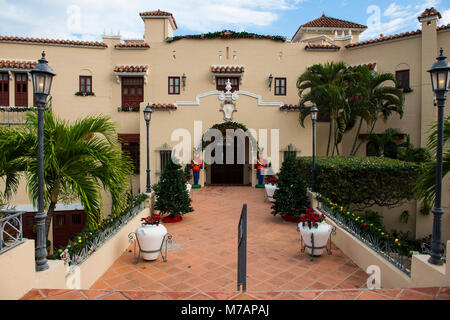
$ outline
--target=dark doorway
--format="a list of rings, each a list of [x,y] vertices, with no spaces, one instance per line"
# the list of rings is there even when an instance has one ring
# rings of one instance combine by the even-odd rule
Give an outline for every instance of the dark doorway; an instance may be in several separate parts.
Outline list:
[[[225,141],[220,145],[223,149],[222,154],[223,164],[215,163],[211,165],[211,184],[240,185],[244,185],[244,163],[238,161],[238,143],[243,143],[238,141],[238,137],[234,137],[234,143]],[[227,164],[227,154],[229,158],[232,157]],[[215,157],[215,149],[212,153],[212,156]],[[244,145],[244,153],[245,151],[245,143]]]

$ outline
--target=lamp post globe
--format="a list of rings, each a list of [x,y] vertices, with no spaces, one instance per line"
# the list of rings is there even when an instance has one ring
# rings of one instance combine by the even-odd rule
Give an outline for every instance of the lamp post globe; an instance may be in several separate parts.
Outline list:
[[[433,225],[431,251],[428,262],[435,265],[443,265],[441,242],[442,215],[444,212],[441,206],[442,198],[442,172],[443,166],[442,162],[444,127],[444,110],[447,92],[450,88],[450,63],[448,62],[443,54],[443,49],[440,50],[440,55],[429,71],[431,78],[432,88],[436,96],[438,110],[437,139],[436,158],[435,203],[432,210],[433,216]]]
[[[47,235],[45,223],[47,216],[44,210],[44,112],[47,99],[50,94],[52,85],[53,78],[55,75],[52,70],[48,65],[48,62],[45,58],[45,52],[43,52],[41,59],[38,60],[38,64],[30,72],[32,76],[33,92],[36,98],[36,102],[38,111],[38,143],[37,152],[38,174],[38,210],[35,217],[36,223],[36,230],[37,236],[35,252],[35,267],[36,271],[42,271],[48,269],[46,243],[47,245]]]
[[[146,122],[146,136],[147,134],[146,142],[147,146],[146,150],[147,154],[147,159],[146,178],[146,193],[151,193],[150,175],[149,160],[149,127],[153,111],[149,103],[146,108],[144,110],[144,118]]]

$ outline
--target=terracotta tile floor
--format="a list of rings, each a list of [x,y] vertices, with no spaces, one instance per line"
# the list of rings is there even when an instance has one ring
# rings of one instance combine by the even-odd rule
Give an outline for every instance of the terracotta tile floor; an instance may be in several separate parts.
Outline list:
[[[237,275],[237,227],[243,203],[248,203],[248,242],[247,291],[264,291],[346,289],[363,288],[368,276],[337,248],[334,245],[332,255],[325,254],[311,262],[308,256],[300,252],[300,235],[296,229],[296,224],[283,221],[279,216],[275,217],[270,214],[271,203],[265,202],[265,190],[246,187],[208,187],[191,191],[195,211],[186,215],[181,223],[166,224],[168,231],[174,235],[174,241],[168,256],[168,262],[164,263],[161,258],[153,262],[140,261],[138,265],[133,265],[132,245],[91,288],[100,290],[184,292],[235,292]]]
[[[450,300],[450,288],[422,288],[420,289],[385,289],[380,290],[358,289],[349,290],[349,289],[314,291],[315,290],[268,292],[263,292],[251,291],[246,293],[230,292],[171,292],[149,291],[119,291],[97,290],[53,290],[35,289],[26,294],[21,300]]]

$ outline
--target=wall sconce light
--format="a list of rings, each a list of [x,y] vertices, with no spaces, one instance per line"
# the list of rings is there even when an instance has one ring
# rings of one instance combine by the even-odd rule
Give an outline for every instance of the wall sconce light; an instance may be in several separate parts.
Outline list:
[[[186,81],[187,75],[186,77],[185,73],[183,73],[182,78],[182,82],[183,89],[184,91],[186,85]]]
[[[269,79],[269,89],[271,89],[273,81],[273,76],[271,73],[268,79]]]

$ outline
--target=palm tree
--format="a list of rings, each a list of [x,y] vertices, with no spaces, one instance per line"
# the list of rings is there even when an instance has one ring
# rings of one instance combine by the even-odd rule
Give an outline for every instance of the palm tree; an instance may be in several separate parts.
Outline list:
[[[328,142],[327,149],[327,156],[330,152],[331,141],[333,138],[333,146],[332,155],[335,151],[339,154],[338,144],[342,141],[343,134],[347,131],[347,127],[350,122],[350,107],[347,99],[349,84],[353,74],[352,72],[347,72],[349,67],[343,62],[328,62],[324,64],[316,64],[308,68],[299,78],[297,82],[297,86],[300,99],[300,105],[303,106],[307,103],[316,104],[321,113],[325,113],[330,115],[330,121]],[[304,120],[310,115],[310,108],[304,108],[300,114],[300,124],[304,127]]]
[[[404,96],[402,90],[397,88],[396,83],[396,79],[394,75],[390,73],[378,73],[370,71],[366,66],[358,66],[353,69],[354,77],[357,83],[353,86],[354,90],[353,94],[359,99],[351,99],[351,108],[360,119],[358,128],[354,140],[353,146],[350,155],[355,155],[364,141],[361,141],[357,146],[357,142],[364,121],[370,129],[369,135],[373,133],[377,121],[381,118],[386,122],[389,117],[394,113],[398,113],[401,117],[403,116]],[[386,82],[392,82],[394,85],[387,85]]]
[[[384,133],[380,135],[372,133],[368,135],[367,140],[373,143],[377,151],[377,155],[381,157],[398,158],[400,151],[401,144],[399,141],[403,135],[396,129],[389,128],[384,131]]]
[[[107,116],[92,116],[70,123],[56,118],[51,111],[45,112],[44,148],[45,204],[48,209],[46,223],[47,238],[56,204],[68,199],[72,200],[77,199],[81,202],[87,215],[87,227],[91,228],[95,226],[101,217],[102,201],[101,189],[108,191],[112,198],[112,213],[118,212],[129,183],[129,178],[132,174],[132,164],[129,158],[121,151],[114,125]],[[16,129],[5,128],[0,131],[0,148],[7,154],[1,158],[0,171],[4,178],[5,184],[4,196],[8,198],[17,190],[19,176],[24,172],[27,182],[28,194],[36,206],[38,195],[37,154],[37,113],[30,113],[27,118],[27,123],[25,127]],[[11,160],[7,165],[3,160]]]
[[[416,198],[422,200],[422,213],[428,214],[434,204],[435,198],[436,172],[436,160],[425,163],[422,173],[417,182],[414,189]],[[431,154],[436,155],[437,141],[437,123],[434,123],[429,132],[430,132],[428,139],[427,148]],[[447,148],[443,153],[443,165],[442,178],[443,180],[450,171],[450,149]],[[445,145],[450,137],[450,117],[447,117],[444,121],[444,131],[443,144]]]

